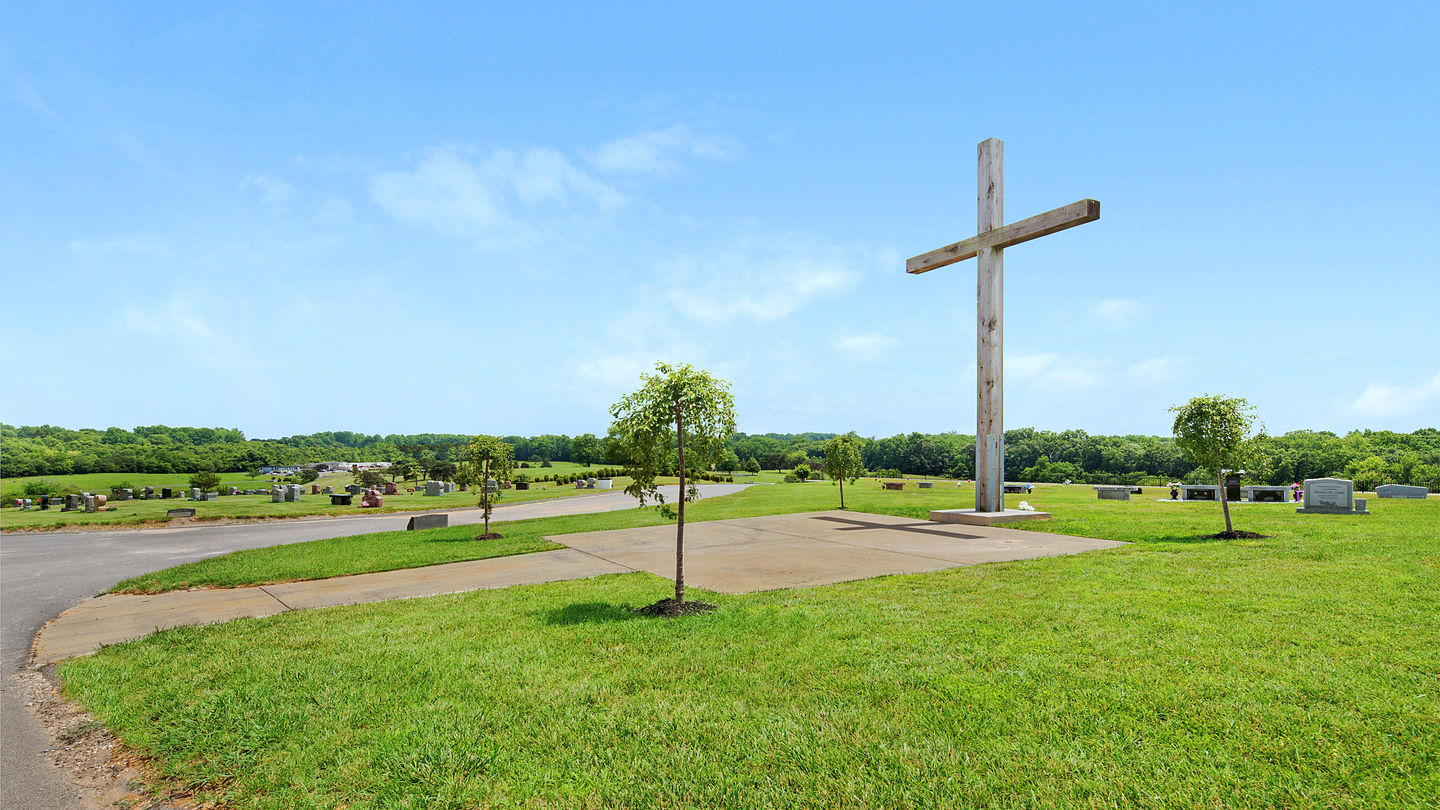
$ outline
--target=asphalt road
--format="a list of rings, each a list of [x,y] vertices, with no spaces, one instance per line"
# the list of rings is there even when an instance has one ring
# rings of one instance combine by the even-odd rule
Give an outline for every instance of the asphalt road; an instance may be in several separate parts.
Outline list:
[[[79,805],[79,797],[66,775],[51,765],[42,752],[53,743],[19,699],[12,676],[27,665],[32,641],[44,623],[84,599],[106,591],[118,581],[147,572],[242,549],[279,545],[325,538],[404,529],[410,514],[398,514],[224,525],[197,525],[183,528],[6,534],[0,537],[0,661],[5,677],[0,680],[0,807],[33,810],[71,810]],[[615,511],[635,507],[635,500],[621,491],[496,507],[491,521]],[[702,498],[735,493],[749,485],[720,484],[700,486]],[[450,512],[449,525],[475,524],[483,519],[478,509]],[[677,494],[675,486],[665,493],[668,502]]]

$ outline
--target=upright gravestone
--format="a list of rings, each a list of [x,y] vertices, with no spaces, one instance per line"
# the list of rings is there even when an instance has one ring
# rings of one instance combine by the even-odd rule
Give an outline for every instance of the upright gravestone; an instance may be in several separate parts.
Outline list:
[[[1426,499],[1428,491],[1425,486],[1418,486],[1395,484],[1384,484],[1376,487],[1377,498],[1386,499],[1394,498],[1415,499]]]
[[[1225,476],[1226,499],[1233,502],[1241,501],[1242,497],[1241,484],[1242,475],[1235,473],[1230,473]]]
[[[175,496],[173,493],[172,488],[168,487],[162,488],[162,493],[160,497],[163,499],[169,499]]]
[[[284,498],[286,502],[300,502],[303,491],[303,486],[295,484],[291,484],[285,486]]]
[[[190,491],[191,493],[191,500],[200,500],[202,495],[200,488],[192,487]]]
[[[427,481],[425,485],[425,490],[424,494],[427,496],[439,496],[443,494],[444,490],[442,483],[437,481]]]
[[[386,482],[384,485],[384,494],[389,495],[394,495],[398,494],[398,487],[396,483],[392,482]]]
[[[447,481],[445,484],[445,494],[451,494],[457,492],[457,485],[455,482]]]
[[[75,494],[68,494],[65,496],[64,505],[61,511],[77,511],[80,507],[79,495]]]
[[[487,479],[485,486],[487,492],[493,493],[497,492],[499,488],[498,481],[495,479]]]
[[[285,495],[283,490],[277,485],[272,487],[270,490],[270,494],[272,499],[272,503],[281,503],[285,501]]]
[[[92,513],[97,511],[97,500],[95,495],[90,493],[83,493],[84,511],[88,513]]]
[[[1370,514],[1361,504],[1361,509],[1356,509],[1353,495],[1354,483],[1349,479],[1321,478],[1319,479],[1307,479],[1304,483],[1304,506],[1296,509],[1297,513],[1350,515],[1357,514]]]
[[[230,486],[228,489],[228,494],[232,496],[239,495],[241,491],[238,487]]]
[[[153,499],[155,495],[155,491],[153,486],[146,486],[143,491],[143,495],[145,500]]]
[[[333,486],[326,485],[328,486],[323,487],[320,494],[327,495],[334,494],[334,490]]]
[[[133,499],[133,489],[127,488],[121,488],[116,494],[116,500],[121,501],[127,501]]]

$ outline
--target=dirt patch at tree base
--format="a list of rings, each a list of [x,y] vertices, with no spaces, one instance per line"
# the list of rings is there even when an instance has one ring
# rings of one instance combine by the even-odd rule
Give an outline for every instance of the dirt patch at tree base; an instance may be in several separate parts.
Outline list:
[[[668,618],[705,613],[717,610],[718,606],[706,603],[689,601],[683,602],[670,598],[666,598],[650,605],[634,609],[635,613],[647,616],[656,616]]]
[[[485,540],[500,539],[504,536],[499,533],[488,533],[479,535],[474,538],[476,540]]]
[[[1247,539],[1265,539],[1271,536],[1269,536],[1247,531],[1229,531],[1208,535],[1203,535],[1200,539],[1215,539],[1224,540]]]

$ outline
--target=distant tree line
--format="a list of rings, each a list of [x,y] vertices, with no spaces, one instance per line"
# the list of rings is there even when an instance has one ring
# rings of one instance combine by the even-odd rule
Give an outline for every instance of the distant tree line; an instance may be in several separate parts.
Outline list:
[[[340,430],[274,439],[248,439],[237,429],[162,426],[74,430],[50,426],[18,427],[0,424],[0,475],[15,477],[102,472],[173,473],[250,471],[262,466],[310,464],[331,461],[386,461],[415,468],[421,474],[452,472],[473,436],[457,434],[369,435]],[[1407,434],[1384,431],[1353,431],[1342,436],[1323,431],[1296,431],[1259,440],[1259,452],[1246,481],[1280,485],[1325,476],[1351,478],[1364,490],[1385,483],[1416,484],[1440,492],[1440,430],[1426,428]],[[1185,461],[1171,437],[1091,435],[1078,429],[1059,432],[1022,428],[1005,433],[1007,479],[1032,482],[1157,483],[1174,480],[1204,482],[1204,474]],[[909,475],[974,477],[974,436],[956,433],[926,434],[915,432],[883,438],[854,437],[866,470],[895,470]],[[727,439],[718,469],[728,472],[749,469],[792,470],[802,464],[814,470],[824,469],[824,447],[837,433],[736,434]],[[565,462],[625,465],[613,436],[579,435],[505,436],[517,463]]]

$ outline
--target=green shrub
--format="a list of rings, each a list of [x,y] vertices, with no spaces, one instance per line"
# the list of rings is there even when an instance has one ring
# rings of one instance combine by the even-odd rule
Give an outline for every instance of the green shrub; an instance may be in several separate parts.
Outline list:
[[[219,478],[215,473],[208,471],[200,471],[189,477],[189,485],[193,488],[198,488],[202,493],[205,492],[215,491],[218,487],[220,482]]]
[[[38,480],[26,482],[22,489],[24,497],[35,498],[56,495],[66,494],[64,488],[56,481],[49,479]]]

